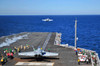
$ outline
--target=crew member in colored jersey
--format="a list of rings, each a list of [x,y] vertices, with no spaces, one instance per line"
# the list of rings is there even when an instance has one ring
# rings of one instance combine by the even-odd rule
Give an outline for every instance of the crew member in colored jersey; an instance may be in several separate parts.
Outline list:
[[[10,58],[13,59],[14,57],[13,58],[13,53],[10,53]]]
[[[80,66],[80,60],[78,58],[78,63]]]

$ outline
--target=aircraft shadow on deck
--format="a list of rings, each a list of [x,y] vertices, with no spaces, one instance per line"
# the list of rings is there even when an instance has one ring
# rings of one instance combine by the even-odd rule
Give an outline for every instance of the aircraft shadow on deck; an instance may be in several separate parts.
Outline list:
[[[59,60],[59,58],[51,57],[38,57],[40,58],[32,57],[24,57],[20,59],[32,59],[32,60],[28,62],[36,61],[40,61],[51,62],[50,60]]]

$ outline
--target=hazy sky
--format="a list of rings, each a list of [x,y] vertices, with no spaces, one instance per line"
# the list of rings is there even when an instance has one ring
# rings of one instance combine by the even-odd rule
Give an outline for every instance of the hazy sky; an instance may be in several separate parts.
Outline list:
[[[100,15],[100,0],[0,0],[0,15]]]

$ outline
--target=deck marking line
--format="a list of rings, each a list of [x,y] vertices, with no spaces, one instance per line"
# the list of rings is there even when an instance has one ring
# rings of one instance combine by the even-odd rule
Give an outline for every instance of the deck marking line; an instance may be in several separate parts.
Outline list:
[[[49,66],[53,66],[54,64],[54,62],[48,62],[50,63],[46,62],[18,62],[14,65],[36,65]]]

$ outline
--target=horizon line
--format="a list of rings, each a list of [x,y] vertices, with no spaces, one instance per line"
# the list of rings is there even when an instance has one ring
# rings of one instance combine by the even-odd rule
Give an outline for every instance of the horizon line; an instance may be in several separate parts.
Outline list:
[[[48,15],[0,15],[0,16],[48,16]],[[100,15],[100,14],[75,14],[75,15]],[[50,16],[54,16],[54,15],[50,15]],[[73,14],[68,15],[69,16]],[[60,16],[60,15],[57,15]],[[73,15],[74,15],[74,14]],[[62,15],[63,16],[63,15]],[[66,16],[67,16],[67,15]]]

